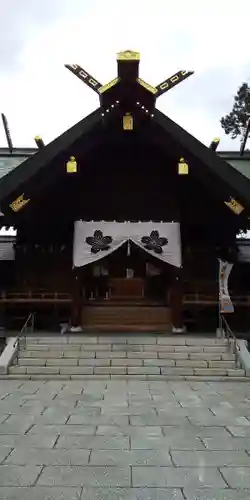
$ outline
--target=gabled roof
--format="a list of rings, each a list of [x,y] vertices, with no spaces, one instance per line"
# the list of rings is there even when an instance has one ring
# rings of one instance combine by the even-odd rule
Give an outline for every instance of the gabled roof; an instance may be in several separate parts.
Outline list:
[[[11,212],[10,205],[20,196],[31,196],[32,190],[42,189],[42,174],[49,173],[51,181],[58,174],[55,165],[59,163],[65,163],[73,152],[74,144],[80,141],[82,150],[88,147],[90,138],[94,132],[103,122],[106,117],[118,112],[119,117],[125,114],[128,109],[141,114],[159,127],[166,138],[166,143],[173,143],[177,145],[180,152],[190,164],[194,162],[197,175],[202,175],[203,180],[214,192],[219,187],[223,192],[222,201],[237,200],[242,206],[244,216],[250,216],[250,180],[191,135],[161,112],[154,107],[157,93],[161,94],[162,90],[175,85],[177,76],[183,74],[183,80],[188,72],[181,71],[155,88],[138,78],[138,58],[134,59],[119,60],[119,85],[107,86],[105,97],[102,92],[101,101],[102,106],[89,115],[46,146],[38,151],[6,175],[0,179],[0,206],[3,213],[7,214]],[[132,69],[135,63],[135,70]],[[218,186],[215,184],[218,179]]]
[[[68,152],[71,147],[77,140],[86,138],[86,134],[93,129],[96,124],[100,122],[100,110],[98,109],[69,129],[49,144],[42,149],[38,150],[35,154],[29,157],[17,167],[0,179],[0,205],[1,207],[5,199],[10,197],[12,193],[22,189],[28,181],[36,176],[40,172],[53,162],[57,161],[59,157],[66,157],[68,160]]]
[[[18,148],[14,148],[13,153],[10,153],[9,149],[4,147],[2,149],[0,146],[0,178],[6,175],[17,167],[23,162],[27,159],[34,154],[38,152],[38,148],[26,148],[22,147]],[[250,151],[245,151],[243,156],[241,156],[239,151],[217,151],[216,152],[219,157],[228,163],[246,177],[250,179]]]

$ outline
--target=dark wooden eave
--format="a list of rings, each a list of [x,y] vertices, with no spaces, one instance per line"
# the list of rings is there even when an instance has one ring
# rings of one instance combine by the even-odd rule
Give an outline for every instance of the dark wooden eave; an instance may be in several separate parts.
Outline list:
[[[87,133],[91,131],[96,124],[100,122],[101,116],[100,109],[97,109],[61,135],[42,149],[37,151],[37,153],[30,157],[9,173],[0,179],[0,206],[4,211],[4,200],[11,198],[12,193],[20,193],[28,182],[33,179],[44,169],[49,165],[52,165],[57,162],[59,157],[65,157],[67,162],[68,156],[68,151],[76,141],[82,138],[84,142],[84,139]]]
[[[176,142],[178,142],[185,153],[182,153],[188,155],[190,159],[195,158],[201,162],[201,167],[206,166],[211,172],[225,183],[232,191],[229,195],[236,197],[237,201],[242,201],[243,205],[248,205],[250,210],[250,181],[232,166],[221,158],[211,149],[207,147],[168,117],[158,110],[155,110],[155,119],[164,130],[166,134]]]
[[[84,150],[87,146],[89,133],[102,121],[102,109],[99,108],[82,120],[35,154],[29,158],[0,180],[0,207],[4,214],[9,215],[11,211],[8,204],[24,192],[26,196],[32,195],[30,186],[36,186],[42,189],[41,180],[43,172],[50,168],[49,174],[47,176],[47,183],[52,182],[59,171],[52,166],[59,162],[63,163],[67,161],[69,157],[69,152],[77,141],[81,140],[82,149]],[[166,135],[166,143],[169,139],[177,144],[182,156],[186,156],[191,168],[193,159],[195,163],[195,168],[201,170],[200,175],[203,175],[205,183],[207,174],[211,172],[215,178],[220,181],[221,185],[225,185],[225,191],[228,195],[233,197],[245,207],[244,216],[249,216],[250,212],[250,181],[230,165],[219,157],[215,152],[208,148],[192,136],[186,131],[161,112],[155,109],[152,121],[155,121]],[[209,187],[213,190],[213,184],[210,179]],[[222,197],[222,201],[228,200]]]

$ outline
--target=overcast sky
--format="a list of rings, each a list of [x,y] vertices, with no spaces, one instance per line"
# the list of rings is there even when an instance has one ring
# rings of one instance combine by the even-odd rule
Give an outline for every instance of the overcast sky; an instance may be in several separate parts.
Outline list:
[[[97,107],[98,103],[97,95],[63,67],[65,63],[79,63],[103,84],[116,77],[116,53],[121,50],[132,49],[141,52],[140,77],[155,85],[180,69],[194,70],[195,74],[176,88],[168,92],[157,101],[157,107],[207,145],[214,137],[221,137],[220,150],[238,149],[239,144],[225,136],[220,126],[220,117],[230,111],[233,103],[233,97],[241,83],[250,79],[249,21],[250,17],[250,0],[125,0],[0,0],[0,111],[6,113],[15,146],[34,146],[34,135],[40,134],[47,143]],[[0,126],[0,146],[6,145],[3,130]]]

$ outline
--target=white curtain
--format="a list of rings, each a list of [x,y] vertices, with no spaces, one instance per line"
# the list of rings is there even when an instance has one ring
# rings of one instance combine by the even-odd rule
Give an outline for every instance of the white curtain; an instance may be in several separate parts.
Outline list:
[[[165,223],[143,222],[134,223],[130,222],[118,223],[120,222],[107,222],[103,221],[97,222],[93,222],[75,221],[74,238],[73,261],[74,268],[84,266],[102,258],[116,250],[130,240],[153,256],[165,262],[177,267],[181,267],[181,250],[180,227],[179,223]]]
[[[0,242],[0,260],[14,260],[15,258],[15,254],[12,242]]]

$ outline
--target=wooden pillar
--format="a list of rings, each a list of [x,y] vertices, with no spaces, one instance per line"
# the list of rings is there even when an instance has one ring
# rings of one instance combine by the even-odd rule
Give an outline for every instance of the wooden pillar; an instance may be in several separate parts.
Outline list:
[[[81,282],[79,274],[75,271],[73,270],[72,274],[73,274],[72,298],[71,311],[71,325],[73,328],[82,326],[81,325],[82,301],[81,292]]]
[[[171,291],[170,298],[171,316],[172,320],[172,329],[173,333],[180,333],[186,331],[183,322],[183,282],[182,269],[178,270],[180,271],[174,273],[173,276]]]

